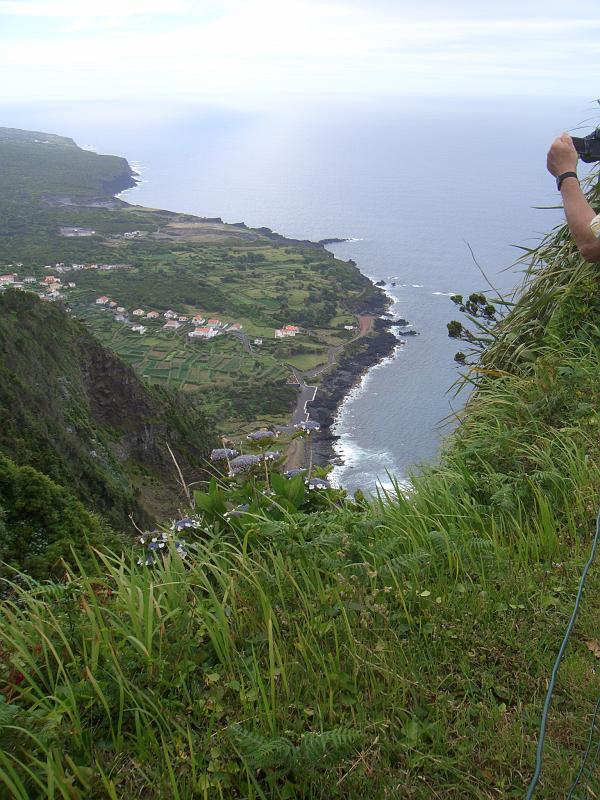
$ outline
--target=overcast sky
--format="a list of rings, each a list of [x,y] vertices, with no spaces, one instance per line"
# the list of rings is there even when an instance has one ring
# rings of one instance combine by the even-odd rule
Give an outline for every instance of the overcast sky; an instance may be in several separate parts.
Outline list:
[[[206,95],[285,92],[456,95],[548,95],[580,97],[589,100],[600,95],[600,1],[581,0],[507,0],[493,3],[482,0],[97,0],[0,0],[0,101],[21,100],[175,96],[192,98]]]

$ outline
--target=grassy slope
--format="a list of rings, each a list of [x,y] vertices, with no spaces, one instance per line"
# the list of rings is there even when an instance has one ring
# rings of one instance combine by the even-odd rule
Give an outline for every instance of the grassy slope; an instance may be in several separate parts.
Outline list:
[[[43,303],[30,293],[9,291],[0,297],[0,450],[20,465],[29,465],[46,474],[119,529],[131,529],[127,516],[132,512],[140,524],[148,524],[159,506],[161,515],[166,514],[165,501],[174,513],[177,504],[176,473],[166,442],[174,449],[187,475],[199,478],[214,437],[205,416],[182,396],[143,383],[127,365],[101,346],[78,321],[68,316],[57,304]]]
[[[410,496],[391,496],[371,505],[320,500],[320,512],[288,514],[276,521],[255,519],[241,527],[205,526],[184,565],[176,556],[149,571],[108,559],[101,582],[78,577],[65,587],[19,593],[0,626],[7,703],[0,776],[10,797],[46,796],[51,781],[62,797],[233,798],[521,798],[533,768],[535,742],[547,682],[591,542],[598,499],[599,313],[597,268],[581,263],[563,228],[535,252],[527,290],[484,358],[487,370],[440,465],[417,478]],[[540,798],[564,797],[576,768],[600,685],[596,661],[585,642],[598,637],[600,570],[591,573],[582,611],[564,661],[551,714]],[[594,797],[600,790],[597,776],[588,782]]]

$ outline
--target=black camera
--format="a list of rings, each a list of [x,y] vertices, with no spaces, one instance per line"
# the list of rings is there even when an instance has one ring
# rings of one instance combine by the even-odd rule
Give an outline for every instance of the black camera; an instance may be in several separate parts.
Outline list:
[[[600,126],[587,136],[582,138],[578,137],[572,137],[573,144],[581,160],[588,163],[600,161]]]

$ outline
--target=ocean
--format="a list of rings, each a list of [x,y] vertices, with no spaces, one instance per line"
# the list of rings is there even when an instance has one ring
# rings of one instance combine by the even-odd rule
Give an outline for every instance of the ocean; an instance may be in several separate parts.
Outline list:
[[[340,259],[353,259],[372,280],[384,280],[396,314],[407,319],[419,334],[398,345],[395,355],[373,368],[345,401],[336,420],[337,452],[344,463],[334,469],[333,480],[351,491],[389,485],[391,475],[402,481],[421,464],[434,461],[467,395],[455,396],[451,388],[459,375],[453,356],[461,344],[447,338],[446,323],[460,315],[448,295],[489,289],[470,251],[495,287],[504,292],[518,285],[522,268],[511,267],[520,254],[517,245],[530,246],[563,218],[554,184],[545,167],[545,155],[553,136],[588,119],[587,130],[597,124],[592,104],[579,99],[521,99],[309,98],[301,97],[177,104],[107,104],[0,107],[0,124],[67,135],[99,152],[124,155],[140,173],[141,182],[122,196],[129,202],[266,226],[291,237],[316,239],[345,236],[350,240],[330,247]]]

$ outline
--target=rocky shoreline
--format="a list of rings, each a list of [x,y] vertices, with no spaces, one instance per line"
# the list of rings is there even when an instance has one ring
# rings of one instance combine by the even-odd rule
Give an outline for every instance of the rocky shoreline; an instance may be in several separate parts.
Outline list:
[[[117,174],[108,180],[102,181],[102,189],[106,194],[114,196],[119,194],[128,189],[135,187],[139,180],[139,175],[135,172],[126,159],[122,158],[122,170]]]
[[[306,405],[311,417],[321,425],[321,432],[311,434],[313,464],[322,466],[330,464],[336,456],[333,445],[340,438],[331,431],[341,403],[369,370],[383,359],[391,355],[398,344],[398,338],[387,330],[395,322],[385,318],[379,318],[374,321],[374,333],[356,342],[356,351],[344,354],[334,369],[323,381],[319,387],[314,401]]]

